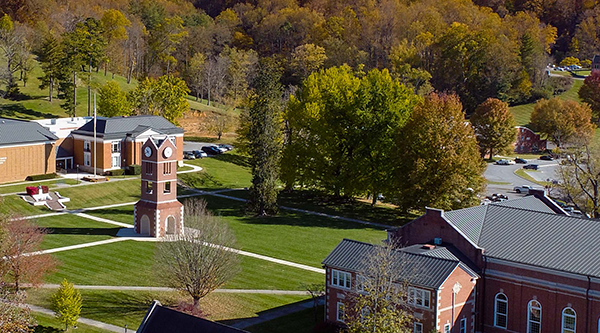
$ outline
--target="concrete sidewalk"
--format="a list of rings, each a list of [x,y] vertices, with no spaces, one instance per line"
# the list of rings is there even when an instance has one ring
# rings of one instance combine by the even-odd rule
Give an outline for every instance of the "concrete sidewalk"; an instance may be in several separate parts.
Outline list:
[[[125,332],[125,328],[110,324],[86,318],[80,317],[77,322],[98,328],[113,332],[120,333]],[[55,317],[55,312],[51,310],[37,306],[27,304],[26,306],[30,308],[34,312],[45,314],[51,316]],[[130,329],[126,329],[128,333],[136,333],[136,331]],[[133,323],[131,324],[137,326],[138,323]]]
[[[314,306],[313,299],[303,302],[281,307],[276,309],[268,310],[260,314],[256,317],[242,320],[231,325],[230,326],[240,329],[243,329],[284,316],[305,310],[310,309]],[[318,301],[319,306],[324,304],[324,297],[320,297]]]

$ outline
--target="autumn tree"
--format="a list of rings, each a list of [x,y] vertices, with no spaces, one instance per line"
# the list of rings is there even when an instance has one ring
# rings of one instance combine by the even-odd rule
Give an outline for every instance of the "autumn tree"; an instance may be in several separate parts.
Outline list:
[[[594,133],[595,126],[591,123],[592,111],[588,104],[581,104],[574,101],[565,101],[557,97],[549,100],[540,100],[535,105],[531,117],[530,123],[533,129],[542,133],[545,137],[553,142],[559,147],[568,144],[580,145],[588,143]]]
[[[106,42],[105,55],[103,62],[105,71],[104,75],[106,76],[109,65],[112,67],[114,78],[114,71],[119,69],[122,62],[122,56],[124,47],[124,43],[128,38],[127,27],[131,26],[131,21],[126,18],[123,13],[116,9],[109,9],[104,12],[100,21],[103,27],[103,37]]]
[[[566,57],[560,62],[560,66],[566,67],[567,66],[577,65],[581,65],[580,61],[578,58],[574,57]]]
[[[297,47],[293,50],[291,63],[292,75],[298,78],[298,82],[300,82],[311,74],[311,73],[321,69],[327,58],[324,47],[312,44],[305,44]]]
[[[128,100],[138,114],[148,114],[159,115],[172,122],[175,123],[177,118],[181,117],[185,111],[189,110],[189,103],[185,97],[189,94],[189,90],[183,80],[172,75],[164,75],[157,79],[147,78],[141,81],[136,88],[128,93]]]
[[[480,156],[474,129],[466,122],[460,101],[456,95],[444,95],[430,94],[414,108],[412,115],[397,137],[394,159],[397,166],[394,179],[396,184],[395,193],[389,195],[402,209],[422,209],[427,206],[448,210],[473,206],[478,203],[477,194],[483,189],[484,183],[483,172],[486,166]]]
[[[494,151],[501,153],[510,149],[511,145],[515,142],[516,136],[515,122],[513,116],[508,107],[508,104],[497,99],[490,98],[478,106],[471,118],[471,123],[474,129],[477,140],[484,156],[488,151],[490,155],[490,160],[494,155]]]
[[[203,85],[203,70],[206,58],[203,54],[198,52],[194,54],[190,60],[186,75],[187,84],[196,97],[196,101],[198,101],[202,93]]]
[[[149,50],[147,62],[148,66],[147,71],[149,72],[152,66],[156,63],[162,63],[165,67],[165,73],[169,74],[172,66],[176,64],[177,61],[173,55],[173,53],[176,49],[177,46],[187,34],[187,32],[183,26],[183,20],[178,16],[174,16],[172,17],[166,17],[151,30],[148,44]]]
[[[121,89],[118,83],[112,80],[100,87],[99,91],[98,108],[98,112],[101,116],[112,117],[132,114],[132,108],[127,97],[127,93]]]
[[[4,235],[0,244],[0,257],[5,258],[0,265],[0,277],[4,282],[11,283],[18,293],[23,283],[28,283],[36,285],[42,282],[45,275],[54,268],[55,262],[50,255],[38,253],[44,237],[48,232],[44,229],[40,228],[30,222],[26,219],[19,217],[13,217],[5,221],[0,226]]]
[[[68,331],[69,327],[75,327],[80,316],[82,305],[82,298],[80,292],[76,289],[72,283],[70,283],[65,279],[63,279],[58,290],[52,295],[52,309],[55,313],[56,318],[65,325],[65,331]]]
[[[595,72],[590,75],[586,77],[583,84],[579,90],[578,94],[581,101],[588,104],[592,110],[594,122],[600,121],[600,73]]]
[[[165,284],[190,296],[193,300],[194,309],[199,307],[199,300],[223,285],[239,272],[239,259],[234,249],[236,245],[234,236],[225,222],[215,217],[207,210],[205,201],[195,198],[186,201],[184,206],[186,230],[180,234],[167,236],[166,241],[159,243],[156,254],[157,272],[159,277]]]
[[[18,58],[22,49],[22,44],[25,43],[24,36],[19,33],[10,17],[5,13],[0,19],[0,50],[5,62],[5,69],[0,72],[0,79],[5,82],[6,86],[5,90],[3,92],[3,96],[13,96],[19,91],[14,80],[14,73],[20,69]]]
[[[227,88],[228,94],[232,101],[232,105],[237,106],[240,97],[244,98],[255,73],[258,60],[258,56],[256,52],[252,50],[245,51],[234,48],[225,48],[222,55],[227,57],[227,68],[226,72],[227,82]]]
[[[232,128],[234,123],[234,120],[232,116],[228,114],[223,114],[215,112],[206,118],[208,122],[208,127],[211,132],[217,136],[217,140],[220,140],[223,134]]]
[[[277,184],[283,139],[282,130],[282,88],[280,83],[281,73],[279,66],[274,60],[266,58],[259,65],[257,75],[253,82],[253,91],[249,97],[247,109],[241,114],[240,119],[241,128],[239,132],[241,144],[249,154],[252,173],[252,184],[249,190],[248,210],[260,216],[264,216],[277,213]]]
[[[35,320],[31,315],[30,309],[26,306],[24,306],[24,294],[17,294],[9,292],[8,288],[0,283],[0,332],[30,333],[34,331],[34,326]]]
[[[404,258],[405,254],[396,250],[393,244],[385,244],[381,245],[373,245],[369,252],[363,255],[357,277],[357,288],[360,292],[349,294],[348,301],[344,304],[347,308],[345,319],[348,333],[407,333],[412,332],[412,324],[414,320],[411,310],[403,305],[407,296],[406,289],[406,281],[408,276],[413,273],[410,269],[410,258]]]

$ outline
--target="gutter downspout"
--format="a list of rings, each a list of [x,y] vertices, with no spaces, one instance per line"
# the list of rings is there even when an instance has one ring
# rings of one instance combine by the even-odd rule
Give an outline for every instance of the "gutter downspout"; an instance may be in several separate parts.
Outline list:
[[[482,255],[483,262],[482,279],[481,279],[483,284],[482,287],[482,291],[481,289],[482,295],[481,300],[485,300],[486,281],[486,277],[487,259],[486,257]],[[479,332],[484,332],[484,327],[485,309],[486,307],[483,301],[478,303],[481,310],[481,316],[477,316],[475,317],[479,317],[480,324],[480,328]]]
[[[587,332],[594,332],[591,330],[592,326],[590,322],[590,302],[589,293],[591,289],[591,278],[588,274],[588,276],[586,276],[588,280],[588,287],[586,291],[586,318]]]

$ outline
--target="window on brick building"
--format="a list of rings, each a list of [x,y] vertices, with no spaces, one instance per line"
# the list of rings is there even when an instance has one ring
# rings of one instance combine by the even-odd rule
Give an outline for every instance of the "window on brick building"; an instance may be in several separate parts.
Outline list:
[[[331,274],[332,274],[331,279],[331,283],[333,286],[337,286],[342,288],[349,289],[351,288],[351,274],[347,272],[340,271],[332,269]]]
[[[562,324],[561,333],[575,333],[576,331],[576,314],[575,312],[572,308],[568,307],[562,310]]]
[[[408,287],[408,303],[416,306],[421,307],[429,308],[430,306],[430,291],[412,287]]]
[[[444,333],[450,333],[451,331],[451,325],[449,324],[445,324],[444,327]]]
[[[148,194],[152,194],[153,190],[153,187],[152,182],[148,181],[147,180],[146,193]]]
[[[345,307],[343,303],[341,302],[337,302],[337,311],[336,317],[337,321],[344,322],[345,312]]]
[[[502,293],[498,293],[495,297],[495,313],[494,326],[506,329],[507,327],[507,313],[508,303],[507,296]]]
[[[532,300],[528,303],[527,316],[528,320],[527,327],[527,333],[541,333],[541,314],[542,310],[541,305],[538,301]]]
[[[172,167],[171,163],[164,163],[163,166],[163,174],[166,175],[170,175],[172,171]]]
[[[168,194],[171,193],[171,182],[168,182],[164,183],[164,194]]]
[[[466,318],[462,318],[460,321],[460,333],[466,333],[467,331],[467,320]]]
[[[150,174],[150,176],[153,172],[153,164],[151,163],[146,163],[146,168],[145,172],[146,174]]]
[[[414,333],[423,333],[423,325],[420,323],[415,322],[414,325]]]

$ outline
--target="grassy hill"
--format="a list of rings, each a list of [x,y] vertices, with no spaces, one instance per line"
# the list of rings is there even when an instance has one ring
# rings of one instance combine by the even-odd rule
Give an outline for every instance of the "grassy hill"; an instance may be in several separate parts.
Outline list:
[[[64,102],[56,98],[57,87],[54,88],[53,101],[49,103],[48,93],[48,89],[39,89],[40,81],[38,78],[44,74],[41,68],[38,64],[30,74],[27,86],[23,86],[23,81],[18,81],[19,89],[22,95],[21,100],[9,100],[0,98],[0,117],[16,118],[29,120],[36,119],[66,117],[67,115],[64,109],[59,106]],[[95,70],[92,74],[92,89],[94,90],[112,80],[116,81],[124,91],[128,91],[134,89],[138,83],[134,78],[129,85],[124,77],[117,75],[113,78],[111,72],[105,76],[103,71],[96,73]],[[76,116],[88,116],[87,88],[86,84],[82,79],[86,80],[88,75],[82,74],[78,78],[77,99]],[[226,109],[222,105],[212,106],[208,106],[206,100],[196,101],[194,97],[190,96],[187,97],[191,110],[225,113]]]

